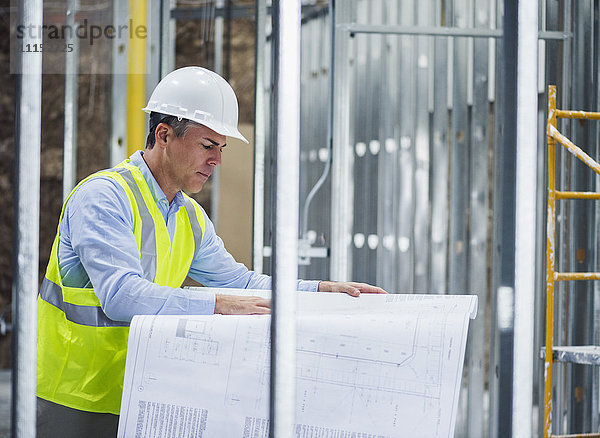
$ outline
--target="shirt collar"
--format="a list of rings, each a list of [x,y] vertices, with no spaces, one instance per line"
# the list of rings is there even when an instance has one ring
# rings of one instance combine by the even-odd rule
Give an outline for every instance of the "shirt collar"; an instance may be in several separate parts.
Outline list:
[[[139,168],[150,189],[152,195],[157,205],[162,200],[166,201],[168,206],[168,201],[163,191],[157,182],[142,156],[143,156],[143,150],[139,150],[130,156],[130,163]],[[172,204],[177,205],[183,205],[183,196],[181,191],[178,191],[175,196]]]

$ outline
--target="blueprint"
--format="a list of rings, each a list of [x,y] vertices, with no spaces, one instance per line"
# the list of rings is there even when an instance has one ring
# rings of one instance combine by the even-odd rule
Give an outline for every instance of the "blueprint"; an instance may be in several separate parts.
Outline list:
[[[477,296],[399,295],[364,295],[355,298],[340,294],[298,293],[296,380],[296,437],[453,437],[469,319],[476,316]],[[136,316],[131,325],[118,437],[231,437],[248,438],[269,437],[270,316],[212,316]]]

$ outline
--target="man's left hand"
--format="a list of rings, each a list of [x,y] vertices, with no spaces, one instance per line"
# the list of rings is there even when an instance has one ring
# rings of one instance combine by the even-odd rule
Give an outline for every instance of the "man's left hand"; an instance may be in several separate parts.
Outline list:
[[[387,294],[387,292],[381,288],[364,283],[352,282],[321,281],[318,286],[318,292],[337,292],[346,293],[357,298],[361,293],[368,293]]]

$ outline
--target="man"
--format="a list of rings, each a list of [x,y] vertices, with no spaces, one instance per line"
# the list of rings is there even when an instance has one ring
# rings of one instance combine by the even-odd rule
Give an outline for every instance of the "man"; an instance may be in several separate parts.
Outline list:
[[[228,83],[217,74],[199,67],[186,67],[170,73],[156,87],[145,110],[150,113],[150,128],[145,151],[138,151],[116,167],[91,175],[80,183],[65,202],[39,298],[38,375],[38,436],[115,436],[118,422],[129,324],[135,314],[262,314],[270,312],[270,301],[259,297],[219,295],[214,293],[180,288],[187,275],[207,286],[218,287],[266,289],[271,288],[271,278],[248,270],[227,252],[203,209],[183,192],[199,192],[218,164],[228,136],[247,141],[237,129],[238,109],[236,96]],[[297,290],[343,292],[356,296],[362,292],[385,293],[382,289],[361,283],[300,281]]]

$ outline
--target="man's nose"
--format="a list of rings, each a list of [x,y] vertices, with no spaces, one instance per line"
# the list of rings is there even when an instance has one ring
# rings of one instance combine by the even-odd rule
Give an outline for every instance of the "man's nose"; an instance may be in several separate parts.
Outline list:
[[[211,152],[208,162],[209,165],[216,166],[221,165],[221,155],[222,153],[219,147],[215,147]]]

